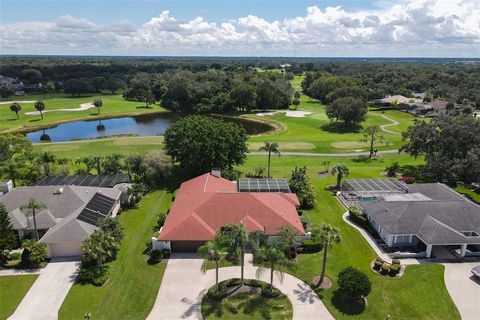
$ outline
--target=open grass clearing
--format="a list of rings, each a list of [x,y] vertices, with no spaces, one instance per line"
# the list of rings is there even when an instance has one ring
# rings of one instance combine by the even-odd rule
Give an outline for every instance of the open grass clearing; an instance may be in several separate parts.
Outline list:
[[[30,288],[39,276],[37,275],[16,275],[12,276],[0,276],[0,319],[7,319],[16,309]]]
[[[283,150],[287,151],[288,150],[309,150],[314,149],[316,148],[314,144],[313,143],[303,142],[278,142],[278,143],[282,149]],[[248,145],[249,150],[254,151],[258,151],[261,147],[265,146],[263,142],[250,142]]]
[[[83,315],[88,312],[92,313],[92,319],[145,319],[152,307],[158,291],[166,266],[164,262],[150,266],[144,253],[151,238],[158,214],[167,210],[171,203],[171,194],[165,191],[156,191],[144,196],[138,208],[124,211],[119,218],[124,230],[124,236],[117,259],[110,264],[110,277],[107,283],[101,287],[89,285],[74,284],[68,294],[59,312],[59,319],[83,319]]]

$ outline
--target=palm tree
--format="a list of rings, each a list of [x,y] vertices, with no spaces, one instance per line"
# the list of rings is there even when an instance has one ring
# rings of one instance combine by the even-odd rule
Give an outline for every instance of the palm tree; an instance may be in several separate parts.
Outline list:
[[[247,244],[251,242],[249,234],[247,231],[243,222],[236,225],[232,225],[231,233],[230,235],[231,241],[230,248],[234,251],[240,250],[241,272],[241,284],[244,285],[244,267],[245,249]]]
[[[100,107],[102,107],[103,103],[101,99],[100,98],[96,98],[95,100],[94,98],[93,105],[97,108],[98,114],[99,116],[100,114]]]
[[[0,163],[0,172],[4,174],[10,176],[8,177],[12,180],[13,186],[14,187],[16,187],[16,183],[18,175],[22,165],[21,159],[20,162],[15,159],[10,158]]]
[[[35,236],[37,241],[39,241],[39,234],[37,229],[36,218],[36,214],[37,214],[39,210],[46,208],[47,207],[43,204],[38,202],[33,198],[31,198],[29,202],[25,205],[21,207],[21,211],[26,210],[27,215],[32,215],[33,219]]]
[[[101,175],[102,173],[102,166],[103,158],[99,156],[93,156],[91,160],[93,164],[96,169],[97,173],[97,175]]]
[[[322,224],[319,229],[314,231],[315,238],[319,240],[323,245],[323,256],[322,269],[320,277],[318,284],[319,286],[323,282],[325,274],[327,258],[328,247],[332,245],[341,241],[341,237],[339,234],[339,229],[330,225],[326,224]]]
[[[84,254],[88,259],[96,260],[98,268],[102,267],[103,263],[114,256],[118,245],[113,236],[107,232],[99,230],[97,230],[86,239],[85,239],[81,247]]]
[[[19,119],[19,111],[21,111],[22,107],[20,103],[16,102],[14,102],[10,107],[10,109],[11,111],[16,113],[17,119]]]
[[[44,168],[45,174],[47,176],[49,176],[51,173],[51,169],[50,164],[55,163],[56,159],[55,155],[50,152],[43,152],[40,157],[40,161]]]
[[[265,142],[263,146],[258,150],[263,151],[269,152],[268,153],[268,161],[267,176],[270,177],[270,171],[271,155],[272,153],[276,154],[280,157],[279,145],[276,143]]]
[[[342,164],[338,163],[336,165],[332,167],[331,172],[332,176],[333,175],[337,174],[337,182],[336,187],[339,188],[341,187],[341,182],[343,178],[344,175],[347,176],[349,175],[349,171],[348,167]]]
[[[217,234],[213,240],[208,241],[203,245],[198,248],[197,254],[204,259],[203,263],[201,268],[202,272],[206,272],[207,268],[208,261],[212,261],[215,263],[216,273],[216,292],[218,292],[219,286],[218,288],[219,276],[219,264],[224,258],[225,254],[225,250],[224,243],[221,238],[220,234]]]
[[[43,112],[45,109],[45,104],[43,100],[40,100],[36,101],[34,106],[36,110],[40,112],[41,118],[42,120],[43,118]]]
[[[276,273],[282,283],[283,279],[283,272],[278,268],[283,267],[287,267],[293,265],[293,262],[286,257],[283,251],[275,246],[271,245],[267,245],[254,250],[255,260],[259,265],[256,272],[256,277],[258,278],[268,269],[270,269],[270,290],[273,290],[273,277],[275,273]]]

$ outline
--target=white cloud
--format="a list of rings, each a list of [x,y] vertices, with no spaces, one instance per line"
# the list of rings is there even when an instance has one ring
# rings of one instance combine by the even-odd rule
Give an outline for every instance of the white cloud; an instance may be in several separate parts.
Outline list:
[[[339,6],[322,8],[315,6],[307,8],[304,16],[286,18],[280,21],[268,21],[264,18],[252,15],[221,23],[210,22],[201,17],[186,21],[175,18],[168,10],[135,28],[127,20],[111,25],[100,25],[86,19],[65,15],[52,22],[24,22],[0,24],[0,46],[3,53],[53,53],[173,55],[272,55],[290,56],[295,53],[300,56],[480,56],[480,0],[412,0],[394,4],[386,2],[378,10],[367,10],[347,11]]]

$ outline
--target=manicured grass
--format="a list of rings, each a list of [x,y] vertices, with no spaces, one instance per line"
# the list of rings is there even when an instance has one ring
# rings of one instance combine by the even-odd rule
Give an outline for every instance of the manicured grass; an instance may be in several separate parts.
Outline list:
[[[204,320],[213,319],[280,319],[292,319],[293,312],[292,309],[292,305],[288,298],[283,294],[276,298],[265,298],[260,295],[252,295],[248,293],[239,293],[239,294],[221,301],[216,301],[205,296],[202,302],[202,315]]]
[[[19,115],[20,119],[17,119],[15,113],[10,110],[10,104],[0,104],[0,132],[26,130],[73,120],[90,119],[98,118],[97,109],[93,108],[82,111],[68,111],[50,112],[44,113],[43,121],[39,115],[25,115],[26,112],[36,111],[33,103],[22,103],[22,109]],[[108,117],[131,114],[138,114],[165,111],[156,104],[150,108],[145,108],[143,103],[132,101],[125,101],[121,95],[100,95],[93,97],[69,98],[57,98],[49,100],[45,100],[45,110],[51,110],[69,108],[78,108],[80,104],[92,102],[95,97],[102,98],[103,105],[100,109],[100,117]]]
[[[464,186],[458,186],[456,189],[456,191],[464,195],[468,198],[475,202],[475,203],[480,204],[480,194],[472,190],[471,190]]]
[[[68,294],[59,312],[60,319],[83,319],[84,314],[88,312],[92,313],[92,319],[145,319],[153,305],[167,264],[163,263],[152,265],[147,264],[147,258],[143,253],[151,239],[158,214],[168,208],[171,202],[171,194],[164,191],[156,191],[145,196],[140,203],[138,208],[125,211],[121,214],[120,219],[125,235],[117,259],[110,264],[110,278],[104,286],[98,287],[87,285],[74,284]]]
[[[449,295],[444,283],[443,274],[444,266],[435,264],[411,266],[407,267],[404,276],[399,279],[391,279],[379,276],[370,270],[370,262],[375,258],[375,253],[359,232],[345,223],[341,217],[345,210],[332,194],[325,189],[327,185],[335,183],[335,176],[318,177],[316,173],[324,169],[322,161],[330,161],[331,165],[340,162],[350,167],[350,178],[382,178],[381,173],[386,166],[396,161],[401,165],[418,165],[422,163],[423,159],[415,159],[406,155],[385,155],[372,160],[366,160],[358,157],[326,158],[286,156],[272,160],[272,175],[276,177],[288,177],[291,170],[295,165],[306,165],[317,192],[317,207],[311,210],[304,211],[304,215],[310,219],[315,227],[324,222],[339,227],[343,242],[335,245],[329,251],[327,266],[327,276],[334,281],[331,289],[319,292],[320,297],[334,317],[338,319],[351,318],[345,313],[334,306],[333,294],[337,287],[337,276],[340,270],[347,266],[354,266],[366,273],[372,281],[372,291],[368,298],[368,306],[363,312],[354,317],[360,319],[384,319],[389,313],[393,319],[459,319],[459,314]],[[322,252],[301,255],[294,269],[288,271],[308,283],[312,282],[313,277],[319,275],[322,261]],[[242,172],[248,172],[253,166],[266,165],[266,157],[249,156],[245,165],[240,168]]]
[[[17,275],[13,276],[0,276],[0,319],[7,319],[16,309],[30,288],[39,276],[37,275]]]

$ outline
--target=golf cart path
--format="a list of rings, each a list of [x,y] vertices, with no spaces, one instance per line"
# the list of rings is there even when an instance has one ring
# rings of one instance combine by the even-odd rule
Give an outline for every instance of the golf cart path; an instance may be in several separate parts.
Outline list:
[[[64,112],[62,111],[69,112],[76,112],[83,111],[96,107],[90,102],[81,104],[80,103],[80,107],[76,108],[65,108],[61,109],[47,110],[43,111],[43,113],[54,112]],[[29,115],[40,115],[40,112],[38,111],[33,111],[31,112],[27,112],[24,114]]]
[[[80,261],[67,259],[52,259],[45,268],[41,271],[39,276],[18,306],[14,313],[7,319],[14,320],[34,319],[41,320],[53,320],[58,319],[58,311],[75,280],[81,265]]]
[[[215,284],[215,269],[208,270],[205,274],[200,271],[203,260],[190,253],[174,253],[169,260],[156,300],[147,320],[169,319],[202,319],[201,310],[201,302],[207,290]],[[285,273],[282,283],[275,276],[274,285],[288,297],[293,307],[293,319],[303,320],[318,319],[334,320],[334,318],[326,308],[316,293],[306,284],[292,275]],[[219,281],[240,277],[240,267],[235,267],[225,267],[219,269]],[[251,264],[252,254],[246,254],[245,279],[255,279],[257,268]],[[269,283],[269,272],[265,272],[259,279]]]
[[[380,124],[380,128],[383,132],[392,134],[397,135],[401,135],[401,133],[389,130],[385,128],[392,126],[396,126],[399,125],[399,122],[385,115],[381,114],[378,116],[380,116],[386,120],[390,121],[392,123],[381,125]]]

